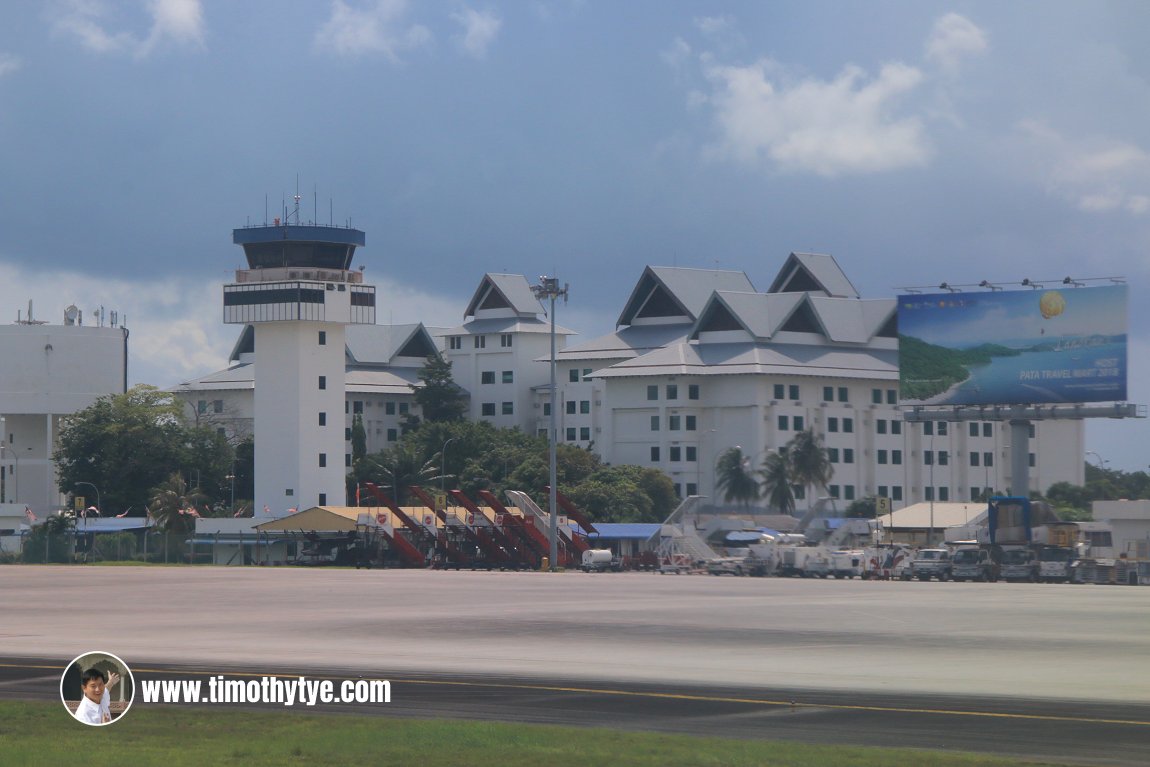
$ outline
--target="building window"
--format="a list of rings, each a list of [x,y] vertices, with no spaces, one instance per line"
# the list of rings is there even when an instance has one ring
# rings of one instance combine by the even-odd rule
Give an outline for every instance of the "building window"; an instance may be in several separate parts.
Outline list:
[[[945,502],[949,501],[949,488],[944,486],[938,488],[939,502]]]
[[[396,428],[388,428],[386,434],[386,438],[388,442],[393,442],[397,441],[398,437],[398,432]]]
[[[686,491],[688,496],[693,496],[698,494],[697,485],[696,483],[686,483]]]
[[[839,431],[839,419],[836,417],[829,417],[828,422],[827,431],[833,433]]]
[[[352,467],[352,455],[348,452],[345,456],[345,467]]]
[[[901,465],[903,461],[902,460],[902,450],[891,450],[891,463],[894,465]]]
[[[591,368],[584,368],[582,371],[582,381],[586,381],[590,380],[590,376],[593,372]]]
[[[1034,468],[1036,465],[1036,458],[1034,453],[1028,453],[1028,463],[1029,467]]]
[[[505,384],[509,384],[514,382],[514,371],[502,371],[501,381]]]
[[[344,409],[346,415],[350,412],[350,402],[345,400],[344,405]]]
[[[888,497],[889,493],[888,494],[889,489],[887,486],[883,486],[879,485],[877,491],[877,498],[883,498]],[[880,389],[875,391],[880,391]]]
[[[327,493],[320,493],[318,496],[318,505],[323,506],[327,505]]]
[[[902,435],[902,422],[897,420],[891,420],[891,435]]]
[[[831,463],[838,463],[840,457],[839,448],[829,447],[825,448],[827,456],[828,461]]]
[[[327,389],[327,383],[326,376],[318,376],[318,389],[323,390]]]
[[[590,427],[580,427],[580,440],[585,441],[589,441],[591,437],[590,434]]]
[[[345,427],[345,441],[351,441],[352,431],[350,427]]]
[[[513,334],[501,334],[501,346],[505,348],[510,348],[513,344]]]
[[[838,387],[838,400],[841,402],[849,402],[849,391],[848,387]]]
[[[948,424],[944,421],[940,421],[937,425],[937,434],[940,436],[947,436],[948,432]]]
[[[551,406],[550,402],[545,402],[547,403],[543,403],[543,416],[550,416],[551,412]]]
[[[577,432],[575,427],[567,427],[565,431],[567,441],[572,442],[576,441],[576,434]]]
[[[983,452],[983,463],[984,467],[993,467],[993,452]]]
[[[793,426],[795,431],[803,431],[805,427],[804,422],[804,417],[797,415],[793,417]]]
[[[943,466],[948,465],[949,461],[949,455],[948,451],[944,450],[940,450],[938,453],[938,465]]]
[[[979,437],[979,424],[976,422],[970,422],[968,425],[968,432],[970,437]]]
[[[207,414],[207,400],[199,400],[197,404],[197,414]]]
[[[792,383],[789,387],[789,399],[796,401],[800,399],[800,386]]]
[[[676,400],[678,396],[677,384],[668,384],[666,387],[666,400]]]
[[[318,331],[318,345],[322,346],[326,345],[327,336],[326,331]]]
[[[785,415],[779,415],[777,418],[777,427],[779,431],[785,431],[789,430],[789,417]]]
[[[834,387],[830,386],[824,386],[823,388],[822,401],[827,402],[833,401],[834,397]]]
[[[650,449],[650,462],[660,462],[660,450],[659,446],[652,446]]]
[[[647,401],[656,401],[658,398],[658,385],[647,385]]]
[[[781,384],[774,384],[774,400],[781,400],[785,399],[785,385]]]
[[[677,446],[671,446],[669,449],[669,460],[672,462],[680,462],[682,454],[681,447]]]
[[[481,349],[485,348],[486,344],[486,339],[484,335],[478,335],[473,338],[473,345],[475,349]]]
[[[503,401],[501,405],[501,410],[503,415],[514,415],[514,403],[510,401]]]
[[[394,402],[390,401],[385,403],[385,415],[395,415],[396,409],[396,403]]]
[[[851,485],[845,485],[844,488],[844,500],[851,501],[855,500],[855,486]]]
[[[494,384],[495,380],[494,371],[481,371],[481,385],[485,385]]]
[[[993,424],[989,422],[982,423],[982,433],[984,437],[993,437]]]
[[[571,369],[569,372],[569,382],[579,382],[579,373],[578,369]]]
[[[322,468],[327,466],[327,458],[326,453],[318,453],[318,466]]]
[[[851,448],[843,448],[843,462],[847,464],[854,464],[854,450]]]
[[[930,421],[923,421],[922,424],[922,431],[923,435],[929,436],[933,436],[934,432],[934,423]]]
[[[843,432],[848,433],[853,433],[853,418],[843,418]]]
[[[660,419],[658,415],[651,415],[650,418],[650,431],[660,431]]]
[[[572,415],[576,413],[576,408],[577,404],[575,400],[570,400],[565,403],[565,413]]]
[[[353,405],[352,410],[353,414],[358,414],[362,415],[364,409],[364,405],[363,401],[353,401]]]
[[[934,464],[934,455],[933,451],[928,450],[923,452],[923,464],[929,466]]]
[[[491,402],[486,402],[481,404],[481,416],[495,416],[495,404]]]
[[[884,419],[877,419],[876,422],[876,434],[887,434],[887,421]]]
[[[898,398],[897,389],[887,389],[886,392],[886,398],[887,404],[892,405],[896,405]]]
[[[969,463],[971,467],[978,467],[980,464],[979,457],[980,459],[979,453],[975,451],[971,451],[969,454]]]
[[[409,403],[405,402],[400,402],[398,408],[399,414],[404,415],[408,414],[409,410]]]
[[[929,486],[924,488],[924,500],[929,501],[934,501],[934,488]]]
[[[459,336],[450,336],[449,339],[449,348],[453,350],[457,350],[461,349],[462,343],[462,338]]]
[[[1036,426],[1033,424],[1029,424],[1028,429],[1028,436],[1030,439],[1034,439],[1036,435]]]
[[[581,400],[579,404],[581,414],[590,414],[590,409],[591,404],[589,400]]]
[[[891,491],[891,497],[892,501],[901,501],[903,497],[903,490],[902,486],[892,486]]]
[[[691,431],[695,431],[697,427],[697,417],[694,415],[687,415],[685,418],[685,426],[686,430]]]
[[[691,462],[697,462],[697,446],[687,446],[685,451],[686,461]]]
[[[223,400],[213,400],[213,411],[215,414],[219,414],[223,413],[224,407]]]
[[[689,384],[688,387],[688,400],[700,400],[700,389],[699,385],[695,384]]]
[[[836,499],[840,498],[840,486],[836,484],[829,486],[828,490],[831,497]]]
[[[884,465],[888,463],[888,454],[887,450],[883,449],[876,450],[876,462],[880,465]]]
[[[883,393],[881,389],[872,389],[872,404],[882,404],[883,398]]]
[[[676,431],[680,430],[681,424],[681,417],[678,415],[673,415],[669,417],[669,430]]]

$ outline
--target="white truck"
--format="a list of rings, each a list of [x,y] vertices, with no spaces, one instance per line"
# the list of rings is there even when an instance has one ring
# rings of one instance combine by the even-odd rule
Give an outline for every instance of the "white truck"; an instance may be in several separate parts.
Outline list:
[[[948,548],[925,548],[919,550],[912,561],[908,574],[904,575],[905,580],[916,579],[923,581],[928,581],[935,578],[941,581],[949,580],[951,576],[951,554]]]
[[[580,569],[587,573],[594,572],[621,571],[623,562],[609,549],[589,549],[582,552]]]
[[[975,544],[957,546],[951,558],[951,577],[955,582],[968,581],[992,582],[998,580],[998,566],[987,547]]]

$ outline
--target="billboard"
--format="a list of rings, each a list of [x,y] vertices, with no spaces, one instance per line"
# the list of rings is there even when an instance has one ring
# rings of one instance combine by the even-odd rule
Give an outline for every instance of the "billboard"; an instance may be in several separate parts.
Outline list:
[[[1127,400],[1127,286],[1110,286],[965,293],[914,294],[898,297],[900,405],[1023,405]]]

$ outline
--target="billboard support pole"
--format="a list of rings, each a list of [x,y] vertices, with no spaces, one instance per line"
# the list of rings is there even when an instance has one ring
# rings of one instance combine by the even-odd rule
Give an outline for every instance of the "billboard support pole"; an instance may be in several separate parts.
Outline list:
[[[1011,432],[1011,496],[1029,498],[1029,437],[1031,422],[1026,419],[1013,419],[1009,421]]]

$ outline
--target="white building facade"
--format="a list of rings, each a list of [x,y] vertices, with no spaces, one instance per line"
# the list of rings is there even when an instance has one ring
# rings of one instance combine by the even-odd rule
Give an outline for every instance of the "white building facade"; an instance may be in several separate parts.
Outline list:
[[[0,328],[0,416],[2,439],[0,450],[0,503],[25,504],[41,518],[64,505],[67,497],[60,492],[53,457],[62,419],[88,407],[101,397],[127,391],[128,329],[113,321],[106,325],[100,311],[92,324],[83,324],[83,314],[72,305],[65,310],[61,325],[26,319]],[[94,493],[92,487],[76,487],[79,495]]]

